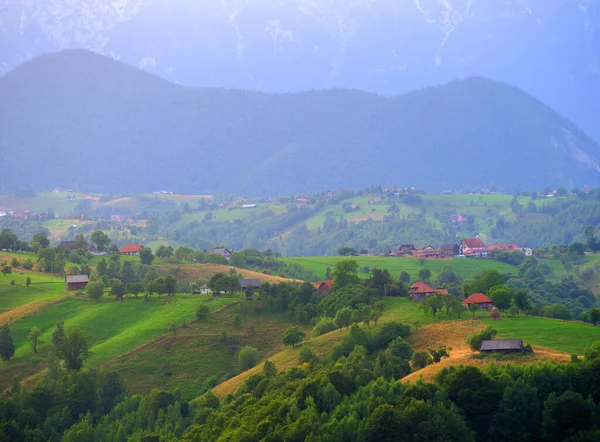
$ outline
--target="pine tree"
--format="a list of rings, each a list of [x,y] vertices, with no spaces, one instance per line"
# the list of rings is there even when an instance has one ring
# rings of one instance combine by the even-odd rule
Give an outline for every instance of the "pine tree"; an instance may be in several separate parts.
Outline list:
[[[14,356],[15,350],[15,345],[14,345],[10,330],[7,324],[5,324],[0,327],[0,356],[3,361],[7,362]]]

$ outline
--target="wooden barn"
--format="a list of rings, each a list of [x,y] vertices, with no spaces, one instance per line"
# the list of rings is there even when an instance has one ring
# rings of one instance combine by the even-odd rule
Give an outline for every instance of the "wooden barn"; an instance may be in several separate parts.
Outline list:
[[[531,351],[529,347],[524,347],[522,339],[514,339],[510,340],[484,340],[481,345],[480,352],[516,352]]]
[[[68,291],[83,290],[86,288],[89,281],[88,275],[67,275],[66,278],[66,287]]]

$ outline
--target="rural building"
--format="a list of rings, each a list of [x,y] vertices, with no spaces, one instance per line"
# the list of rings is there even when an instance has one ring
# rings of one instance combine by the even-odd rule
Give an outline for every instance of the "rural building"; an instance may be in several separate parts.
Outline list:
[[[333,190],[329,190],[326,192],[326,196],[329,197],[333,197],[335,193]]]
[[[326,280],[322,282],[315,283],[314,286],[317,292],[324,294],[325,294],[330,292],[333,281],[333,280]]]
[[[67,275],[66,278],[66,287],[68,291],[83,290],[85,289],[89,281],[88,275]]]
[[[524,347],[522,339],[514,339],[512,340],[484,340],[481,345],[480,352],[517,352],[530,351],[529,349]]]
[[[526,248],[522,248],[522,250],[525,254],[525,256],[533,256],[533,250],[531,248],[525,247]]]
[[[242,291],[245,292],[249,290],[255,290],[259,288],[261,284],[259,279],[253,278],[245,278],[241,280],[240,279],[240,283]]]
[[[73,251],[75,247],[75,241],[63,241],[59,243],[58,248],[64,251],[66,250]]]
[[[493,307],[493,300],[481,293],[475,293],[465,299],[462,303],[468,310],[472,304],[477,305],[479,310],[491,310]]]
[[[241,206],[243,207],[241,208],[246,209],[250,209],[257,208],[257,204],[245,204]]]
[[[461,254],[469,254],[476,253],[487,252],[487,247],[481,239],[477,238],[466,238],[461,241],[459,246],[459,250]]]
[[[144,247],[143,245],[135,244],[130,244],[125,246],[120,250],[121,255],[126,255],[137,256]]]
[[[209,289],[206,284],[204,284],[199,288],[201,289],[195,290],[191,293],[193,294],[211,294],[212,292],[213,291]]]
[[[442,253],[444,255],[448,257],[457,255],[460,253],[459,246],[456,244],[442,244],[439,249]]]
[[[309,200],[305,198],[297,198],[296,201],[298,206],[305,206],[309,204]]]
[[[228,260],[229,260],[231,256],[231,252],[226,248],[221,248],[223,247],[219,248],[212,248],[204,250],[205,255],[206,254],[214,254],[223,256]]]
[[[435,289],[431,287],[427,284],[421,281],[415,283],[410,287],[409,292],[409,300],[422,301],[428,297],[434,295],[448,295],[448,291],[445,289]]]
[[[12,209],[4,207],[0,207],[0,217],[3,217],[7,215],[13,215],[15,211]]]

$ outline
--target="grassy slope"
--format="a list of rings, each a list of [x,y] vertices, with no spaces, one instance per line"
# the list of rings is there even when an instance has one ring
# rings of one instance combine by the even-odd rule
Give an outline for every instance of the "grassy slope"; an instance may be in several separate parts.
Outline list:
[[[410,325],[413,333],[409,339],[414,349],[426,349],[442,343],[452,346],[451,360],[426,368],[430,380],[440,367],[458,363],[483,365],[487,362],[472,359],[472,353],[468,348],[465,341],[466,337],[474,331],[490,323],[498,329],[501,338],[521,338],[526,342],[546,348],[536,349],[538,355],[521,362],[531,362],[550,359],[564,361],[568,359],[567,353],[582,353],[583,349],[600,339],[600,328],[574,322],[566,322],[534,317],[525,317],[495,321],[489,321],[489,312],[476,312],[475,321],[470,312],[465,312],[460,319],[443,314],[440,323],[434,319],[432,314],[425,314],[419,308],[419,304],[404,298],[386,298],[386,306],[379,324],[391,321],[396,321]],[[319,356],[326,355],[334,344],[347,334],[347,330],[338,330],[321,336],[305,340],[301,345],[311,349]],[[262,364],[215,387],[213,391],[221,398],[237,390],[249,377],[262,369]],[[287,348],[269,358],[280,371],[297,365],[299,348],[293,349]],[[420,372],[415,372],[406,379],[415,381],[419,377]],[[415,328],[415,321],[419,321],[419,328]]]
[[[568,353],[583,354],[585,348],[600,340],[600,328],[581,323],[554,320],[536,317],[520,317],[516,318],[504,318],[494,321],[488,319],[482,320],[486,325],[490,325],[497,329],[500,337],[504,339],[523,339],[524,342]]]
[[[0,313],[30,304],[60,298],[65,296],[65,287],[63,278],[31,272],[26,272],[22,275],[18,273],[17,269],[11,274],[4,276],[0,276]],[[30,287],[26,286],[25,281],[28,276],[32,282]],[[15,281],[15,285],[10,284],[11,280]]]
[[[177,296],[166,303],[161,299],[154,299],[150,302],[146,302],[142,299],[131,299],[119,302],[110,300],[94,302],[83,299],[69,298],[52,305],[13,324],[11,330],[16,349],[15,356],[9,364],[3,364],[0,368],[0,387],[6,387],[12,376],[16,374],[23,378],[33,374],[43,368],[45,358],[51,347],[51,337],[57,322],[64,321],[67,330],[78,326],[84,331],[89,341],[93,354],[91,361],[92,366],[100,366],[152,339],[166,332],[170,322],[182,319],[190,320],[194,318],[195,310],[208,297],[198,296]],[[34,326],[40,328],[43,334],[42,339],[45,343],[39,348],[37,356],[33,354],[27,339],[28,330]],[[219,298],[206,303],[213,311],[235,300],[231,298]]]
[[[516,267],[496,261],[460,258],[456,258],[451,260],[426,260],[425,265],[421,265],[418,259],[410,257],[379,257],[375,256],[357,257],[349,257],[332,256],[328,257],[307,257],[283,258],[287,263],[295,263],[314,272],[321,278],[325,277],[327,267],[333,268],[337,262],[346,259],[352,259],[357,261],[360,267],[368,266],[372,268],[387,269],[394,277],[398,277],[401,271],[406,271],[410,274],[412,279],[417,279],[419,270],[423,268],[429,268],[434,276],[442,270],[445,266],[449,265],[464,278],[470,277],[478,271],[488,269],[493,269],[497,270],[501,273],[516,273]],[[366,273],[360,273],[360,276],[367,278],[370,275]]]
[[[238,372],[238,353],[244,346],[249,345],[257,348],[264,359],[282,350],[281,337],[290,323],[288,317],[281,315],[244,313],[240,307],[245,304],[247,312],[252,312],[253,303],[242,301],[240,305],[223,309],[201,322],[195,321],[186,328],[179,331],[176,336],[172,334],[166,334],[131,352],[120,357],[108,366],[120,373],[131,392],[146,394],[153,388],[181,389],[184,398],[190,399],[203,392],[203,386],[209,378],[221,383]],[[239,313],[243,319],[242,329],[236,330],[232,324],[233,317]],[[225,343],[221,342],[221,333],[224,329],[229,337],[229,342]]]

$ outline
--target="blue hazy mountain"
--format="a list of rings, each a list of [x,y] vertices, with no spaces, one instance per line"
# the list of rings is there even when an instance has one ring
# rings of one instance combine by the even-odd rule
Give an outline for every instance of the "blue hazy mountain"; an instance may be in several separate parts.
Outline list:
[[[44,1],[3,1],[0,5],[0,62],[4,72],[39,54],[70,48],[83,48],[99,52],[188,86],[241,88],[269,92],[292,92],[335,87],[359,89],[386,95],[392,95],[469,76],[482,76],[516,85],[570,118],[594,137],[600,139],[600,12],[600,1],[591,0],[136,0],[48,0]]]

